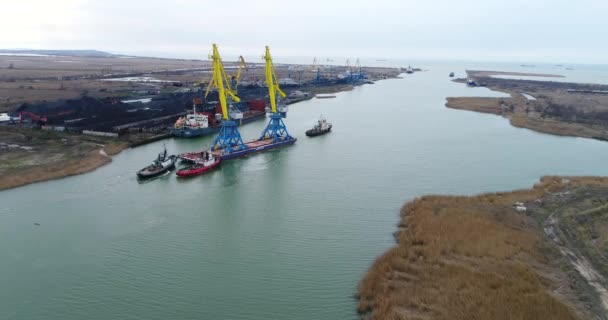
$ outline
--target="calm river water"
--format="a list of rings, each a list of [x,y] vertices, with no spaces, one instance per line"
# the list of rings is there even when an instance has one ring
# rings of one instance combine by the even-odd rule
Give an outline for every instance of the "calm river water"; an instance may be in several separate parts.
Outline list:
[[[142,184],[137,183],[134,172],[149,162],[161,148],[162,142],[123,151],[112,163],[91,173],[0,192],[0,319],[356,319],[356,285],[373,260],[393,244],[392,236],[402,203],[425,194],[467,194],[529,187],[543,175],[608,175],[608,142],[552,136],[511,127],[505,119],[495,116],[444,108],[447,96],[500,96],[480,87],[473,89],[449,81],[450,70],[463,76],[465,65],[437,64],[427,66],[431,70],[359,87],[334,99],[311,100],[293,105],[286,121],[292,134],[300,138],[295,146],[224,163],[221,169],[201,177],[180,181],[173,174]],[[332,134],[310,139],[303,134],[322,114],[335,125]],[[194,140],[165,140],[170,153],[199,149],[212,138]],[[257,137],[264,125],[264,120],[241,127],[244,138]],[[527,72],[512,65],[514,71]]]

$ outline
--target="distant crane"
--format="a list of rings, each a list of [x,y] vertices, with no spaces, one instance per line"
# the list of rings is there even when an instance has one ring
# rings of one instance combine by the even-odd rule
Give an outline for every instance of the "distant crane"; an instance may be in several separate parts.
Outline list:
[[[322,78],[320,72],[321,66],[318,64],[316,56],[313,60],[313,64],[312,66],[313,70],[314,70],[316,66],[316,76],[314,82],[317,83],[321,83],[326,81],[326,79]]]
[[[282,118],[286,117],[286,114],[288,110],[287,106],[283,104],[279,104],[278,98],[285,98],[286,94],[280,89],[275,70],[270,53],[270,49],[267,45],[265,48],[266,49],[264,57],[265,63],[265,78],[268,89],[269,97],[271,108],[269,117],[270,119],[259,140],[264,140],[271,139],[276,142],[294,139],[289,134]]]
[[[346,60],[346,65],[345,63],[346,68],[345,72],[337,76],[341,79],[347,83],[354,84],[363,80],[364,76],[361,71],[361,66],[358,57],[354,66],[352,66],[349,59]]]
[[[238,86],[240,82],[242,71],[243,68],[246,71],[248,71],[248,66],[244,60],[243,56],[239,56],[238,62],[239,62],[237,74],[231,76],[231,80],[226,87],[234,94],[238,94]],[[211,80],[208,84],[205,94],[205,98],[207,97],[210,91],[212,86]],[[194,86],[199,86],[206,82],[203,81],[194,83]]]
[[[356,73],[351,73],[352,76],[353,74],[354,79],[352,80],[356,81],[354,82],[364,80],[365,76],[363,72],[362,73],[362,69],[359,58],[357,58],[355,66]]]
[[[242,69],[244,69],[248,72],[248,66],[245,61],[242,55],[240,55],[238,60],[239,64],[238,66],[238,70],[236,76],[232,76],[231,81],[231,85],[234,93],[238,95],[238,86],[240,82],[241,79]]]
[[[346,69],[346,72],[350,73],[351,69],[350,58],[347,58],[345,65]]]
[[[244,144],[237,127],[237,123],[230,118],[229,112],[229,108],[233,101],[238,103],[240,100],[233,91],[226,75],[220,55],[216,44],[213,44],[213,51],[210,58],[213,62],[213,74],[212,79],[207,89],[207,94],[211,87],[215,88],[218,92],[222,113],[222,121],[220,130],[215,138],[211,148],[213,150],[223,149],[228,152],[231,152],[245,149],[248,147]],[[242,112],[239,116],[242,117]]]

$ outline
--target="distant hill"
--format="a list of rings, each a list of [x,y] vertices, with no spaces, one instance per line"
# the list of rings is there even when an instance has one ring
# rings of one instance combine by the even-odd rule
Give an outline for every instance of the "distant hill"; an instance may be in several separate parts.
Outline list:
[[[96,50],[41,50],[19,49],[0,49],[0,54],[13,54],[36,55],[44,55],[63,56],[86,57],[102,57],[104,58],[116,56],[110,53]]]

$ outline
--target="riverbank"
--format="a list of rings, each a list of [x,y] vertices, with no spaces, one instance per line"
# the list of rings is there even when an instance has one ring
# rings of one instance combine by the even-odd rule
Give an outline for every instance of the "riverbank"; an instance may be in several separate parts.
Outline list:
[[[108,139],[90,138],[82,136],[51,131],[24,129],[12,127],[0,127],[0,191],[29,184],[81,174],[92,171],[112,161],[110,157],[117,154],[129,146],[126,142],[113,141]]]
[[[588,92],[596,90],[608,90],[608,86],[603,85],[571,83],[548,81],[536,81],[513,79],[494,78],[493,75],[552,77],[559,77],[558,75],[528,74],[488,71],[466,71],[469,77],[495,91],[501,92],[511,95],[505,98],[471,97],[453,97],[447,98],[446,107],[452,108],[500,115],[508,119],[513,126],[530,129],[539,132],[563,136],[569,136],[608,140],[608,94],[596,94]],[[456,82],[465,83],[466,79],[455,79]]]
[[[398,244],[376,260],[358,286],[358,310],[362,319],[594,319],[598,316],[605,317],[608,310],[608,297],[605,280],[608,275],[605,255],[608,239],[604,231],[608,226],[608,211],[605,200],[608,195],[608,178],[572,178],[546,177],[531,189],[502,193],[493,193],[469,197],[461,196],[426,196],[408,203],[401,209],[401,219],[395,238]]]

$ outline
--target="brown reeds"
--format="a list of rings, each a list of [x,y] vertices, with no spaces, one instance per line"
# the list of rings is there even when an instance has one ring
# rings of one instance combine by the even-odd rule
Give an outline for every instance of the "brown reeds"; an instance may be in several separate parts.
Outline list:
[[[572,178],[546,177],[531,190],[488,194],[471,197],[441,196],[425,196],[406,204],[401,211],[401,220],[396,237],[398,244],[376,260],[362,280],[358,288],[358,310],[362,318],[379,319],[556,319],[576,319],[578,314],[550,290],[558,285],[551,280],[563,278],[559,269],[552,265],[542,249],[545,244],[540,226],[531,218],[512,209],[515,202],[532,201],[548,191],[556,191],[568,184],[607,184],[606,178]]]

